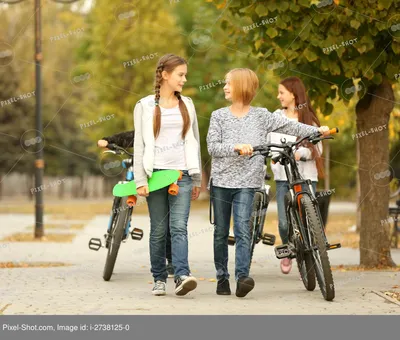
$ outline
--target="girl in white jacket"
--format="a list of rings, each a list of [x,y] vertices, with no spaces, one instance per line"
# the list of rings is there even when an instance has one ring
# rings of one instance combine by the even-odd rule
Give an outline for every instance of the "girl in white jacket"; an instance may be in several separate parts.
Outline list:
[[[312,107],[303,83],[298,77],[288,77],[280,82],[278,93],[278,98],[281,103],[282,108],[275,112],[291,120],[318,127],[321,125],[315,112]],[[323,163],[321,158],[322,150],[322,143],[320,142],[315,146],[308,142],[303,142],[301,146],[296,150],[295,155],[297,161],[300,174],[305,179],[310,179],[312,182],[312,186],[315,194],[318,180],[318,175],[323,176]],[[288,243],[288,228],[284,205],[284,199],[285,195],[289,190],[287,179],[283,166],[278,163],[270,165],[274,174],[274,179],[276,183],[276,195],[278,211],[279,227],[279,232],[283,244]],[[268,135],[269,142],[276,143],[281,143],[281,138],[285,138],[287,142],[296,140],[296,137],[279,133],[273,132]],[[292,259],[285,258],[281,260],[280,264],[282,273],[287,274],[291,271]]]
[[[181,95],[182,88],[186,81],[187,63],[184,58],[171,54],[167,54],[160,58],[155,73],[155,95],[150,95],[137,102],[134,111],[135,136],[134,143],[134,174],[138,195],[146,197],[150,216],[150,252],[151,270],[155,283],[152,291],[152,295],[166,295],[166,282],[168,275],[166,265],[166,232],[170,229],[172,241],[172,260],[175,271],[175,295],[184,295],[197,287],[197,280],[191,276],[188,261],[188,245],[187,228],[191,199],[197,199],[200,193],[201,177],[200,142],[196,112],[192,100]],[[182,179],[177,182],[180,188],[178,195],[174,196],[168,194],[168,187],[149,193],[148,180],[155,171],[169,169],[180,170],[184,173]]]

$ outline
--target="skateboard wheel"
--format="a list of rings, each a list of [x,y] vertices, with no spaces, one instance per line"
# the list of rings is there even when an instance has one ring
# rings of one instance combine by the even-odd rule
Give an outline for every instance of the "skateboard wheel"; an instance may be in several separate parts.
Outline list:
[[[135,206],[137,201],[137,197],[133,195],[132,195],[130,196],[129,196],[126,202],[129,207],[131,207]]]
[[[181,171],[179,171],[180,174],[178,180],[181,180],[183,176],[183,172]]]
[[[179,191],[179,186],[176,184],[174,183],[169,186],[168,192],[170,195],[174,195],[174,196],[178,195]]]

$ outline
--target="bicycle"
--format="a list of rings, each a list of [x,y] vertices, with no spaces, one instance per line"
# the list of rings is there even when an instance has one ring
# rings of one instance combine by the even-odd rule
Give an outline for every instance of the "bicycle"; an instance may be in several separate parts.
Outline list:
[[[104,247],[108,250],[102,278],[106,281],[109,281],[113,273],[114,268],[121,243],[123,243],[127,241],[128,236],[131,225],[131,219],[133,208],[136,203],[136,196],[119,197],[115,196],[113,202],[112,209],[106,233],[104,236]],[[134,179],[133,166],[133,154],[121,147],[115,144],[108,144],[107,147],[109,150],[104,152],[119,154],[125,154],[131,157],[122,160],[122,166],[126,171],[125,181],[120,181],[117,183],[128,183]],[[103,247],[101,239],[97,238],[91,238],[89,241],[89,249],[97,251]],[[143,230],[135,227],[130,233],[132,239],[140,241],[143,237]]]
[[[303,179],[300,174],[297,165],[294,154],[294,148],[305,140],[315,144],[325,139],[333,139],[333,136],[321,137],[320,132],[304,137],[295,142],[288,142],[283,138],[280,144],[268,144],[253,147],[253,157],[260,155],[266,158],[271,158],[274,163],[278,162],[284,166],[289,185],[289,191],[284,197],[285,209],[288,223],[289,239],[289,243],[275,247],[275,254],[278,259],[287,258],[296,258],[297,265],[304,285],[307,290],[312,291],[316,288],[316,277],[322,294],[326,301],[333,301],[335,294],[333,277],[328,255],[326,250],[336,249],[341,247],[340,243],[330,245],[325,235],[324,226],[318,203],[313,190],[311,180]],[[330,130],[330,134],[334,134],[338,132],[337,128]]]

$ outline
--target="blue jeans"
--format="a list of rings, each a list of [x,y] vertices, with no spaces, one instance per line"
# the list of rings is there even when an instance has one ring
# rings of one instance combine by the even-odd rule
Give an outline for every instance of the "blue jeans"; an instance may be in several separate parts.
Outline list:
[[[232,210],[233,210],[234,230],[234,234],[236,242],[235,277],[236,281],[240,278],[249,276],[250,254],[250,232],[249,221],[251,216],[254,196],[256,189],[247,188],[243,189],[232,189],[212,186],[211,191],[214,213],[214,222],[215,226],[214,235],[214,262],[217,273],[216,275],[218,280],[223,279],[229,279],[228,264],[228,240]]]
[[[191,202],[192,184],[192,180],[187,171],[183,171],[183,175],[182,179],[178,181],[179,189],[179,193],[175,196],[168,194],[168,187],[151,192],[147,198],[147,200],[150,216],[150,254],[151,270],[155,282],[159,280],[166,282],[168,276],[166,268],[166,238],[168,227],[170,228],[172,247],[172,263],[175,270],[175,277],[183,275],[189,275],[190,271],[188,263],[188,248],[187,225]]]
[[[289,186],[287,181],[276,181],[276,197],[278,213],[278,218],[279,222],[278,226],[281,239],[283,244],[288,244],[288,228],[286,215],[284,203],[284,198],[286,194],[289,190]],[[316,191],[317,182],[312,180],[312,185],[315,195]],[[304,184],[302,189],[305,190]]]

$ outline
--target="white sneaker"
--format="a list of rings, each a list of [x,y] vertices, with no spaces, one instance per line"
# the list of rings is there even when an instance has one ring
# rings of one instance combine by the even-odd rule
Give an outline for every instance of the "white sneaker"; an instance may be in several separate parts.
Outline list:
[[[176,281],[175,294],[179,296],[181,296],[185,295],[196,288],[197,286],[197,282],[196,278],[190,275],[188,276],[184,275],[179,277],[178,277]]]
[[[156,296],[161,296],[166,295],[166,282],[158,280],[159,281],[156,281],[152,290],[152,294]]]

